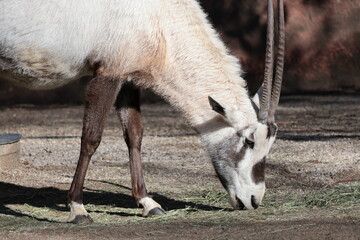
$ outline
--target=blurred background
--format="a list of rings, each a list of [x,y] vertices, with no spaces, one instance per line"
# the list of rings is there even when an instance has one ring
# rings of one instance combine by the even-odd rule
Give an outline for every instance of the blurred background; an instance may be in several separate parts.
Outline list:
[[[285,4],[286,32],[286,44],[285,67],[283,89],[283,94],[306,93],[360,93],[360,0],[284,0]],[[255,92],[263,78],[267,12],[265,0],[201,0],[200,3],[208,15],[210,20],[234,55],[240,59],[251,92]],[[82,79],[56,90],[44,91],[37,91],[20,88],[0,79],[0,105],[19,104],[78,104],[83,102],[85,86],[89,79]],[[151,101],[158,100],[152,94],[145,92],[145,100]]]

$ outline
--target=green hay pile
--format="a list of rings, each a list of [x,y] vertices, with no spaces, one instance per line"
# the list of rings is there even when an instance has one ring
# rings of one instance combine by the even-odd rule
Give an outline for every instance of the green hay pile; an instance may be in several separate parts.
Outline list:
[[[265,208],[275,209],[280,207],[285,208],[308,207],[306,208],[337,207],[360,207],[360,183],[356,183],[354,184],[344,184],[331,187],[327,187],[316,189],[290,190],[288,189],[284,190],[268,189],[263,200],[262,207]],[[184,199],[184,200],[216,207],[225,208],[230,208],[228,201],[228,197],[226,192],[213,189],[209,190],[204,190],[192,195],[198,195],[195,197],[189,197]]]
[[[317,208],[332,207],[343,208],[360,207],[360,183],[355,184],[347,185],[339,185],[331,187],[326,187],[318,189],[304,190],[300,192],[283,193],[279,195],[271,194],[267,200],[264,204],[265,207],[277,207],[294,208],[298,207]],[[279,203],[279,198],[280,200],[283,203]]]
[[[348,207],[359,206],[360,202],[360,183],[352,185],[340,185],[330,188],[325,188],[310,192],[303,197],[303,200],[306,207],[320,207],[337,206]]]

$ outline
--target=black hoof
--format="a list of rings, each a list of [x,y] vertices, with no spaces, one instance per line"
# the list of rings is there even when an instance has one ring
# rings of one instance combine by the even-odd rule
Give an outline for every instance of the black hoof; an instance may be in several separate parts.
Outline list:
[[[165,211],[161,208],[158,207],[151,209],[148,214],[147,216],[149,217],[153,216],[164,215],[165,213]]]
[[[94,222],[90,216],[88,215],[80,215],[76,216],[74,220],[71,221],[71,223],[78,224],[90,224]]]

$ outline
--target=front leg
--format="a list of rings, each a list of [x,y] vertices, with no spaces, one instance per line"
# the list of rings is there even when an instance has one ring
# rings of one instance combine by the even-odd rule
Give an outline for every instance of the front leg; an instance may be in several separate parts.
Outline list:
[[[128,147],[130,164],[132,188],[132,194],[138,206],[142,204],[143,210],[143,216],[161,215],[165,213],[159,204],[149,197],[146,188],[143,176],[143,171],[141,159],[141,145],[143,133],[143,130],[141,122],[140,103],[140,91],[133,84],[129,82],[123,85],[116,101],[116,106],[121,123],[125,140]]]
[[[74,223],[86,223],[93,222],[83,205],[83,190],[84,180],[90,160],[100,143],[105,123],[111,108],[113,105],[120,88],[120,81],[98,75],[92,79],[88,86],[86,94],[86,101],[81,142],[81,150],[78,163],[71,187],[67,196],[70,207],[70,215],[67,221]]]

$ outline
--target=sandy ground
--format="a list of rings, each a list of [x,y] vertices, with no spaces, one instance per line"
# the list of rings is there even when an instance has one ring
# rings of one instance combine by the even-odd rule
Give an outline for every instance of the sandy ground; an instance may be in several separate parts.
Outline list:
[[[65,223],[67,211],[64,205],[66,192],[70,185],[79,154],[83,106],[43,106],[23,105],[0,109],[0,132],[17,132],[23,135],[21,142],[21,166],[10,171],[0,170],[0,238],[11,239],[116,239],[174,239],[280,239],[360,239],[360,199],[352,201],[351,209],[336,205],[310,208],[300,204],[290,208],[286,205],[292,195],[296,196],[343,184],[359,186],[360,168],[360,95],[348,95],[322,96],[306,95],[302,96],[286,96],[282,98],[277,117],[279,128],[278,138],[273,147],[267,166],[266,180],[268,191],[263,208],[255,211],[229,211],[225,195],[197,135],[185,123],[179,113],[165,103],[146,104],[142,107],[144,131],[143,158],[147,187],[168,212],[166,217],[151,219],[142,218],[131,197],[127,149],[123,140],[116,114],[112,113],[108,121],[101,144],[93,158],[87,175],[84,200],[96,223],[89,226],[76,226]]]

